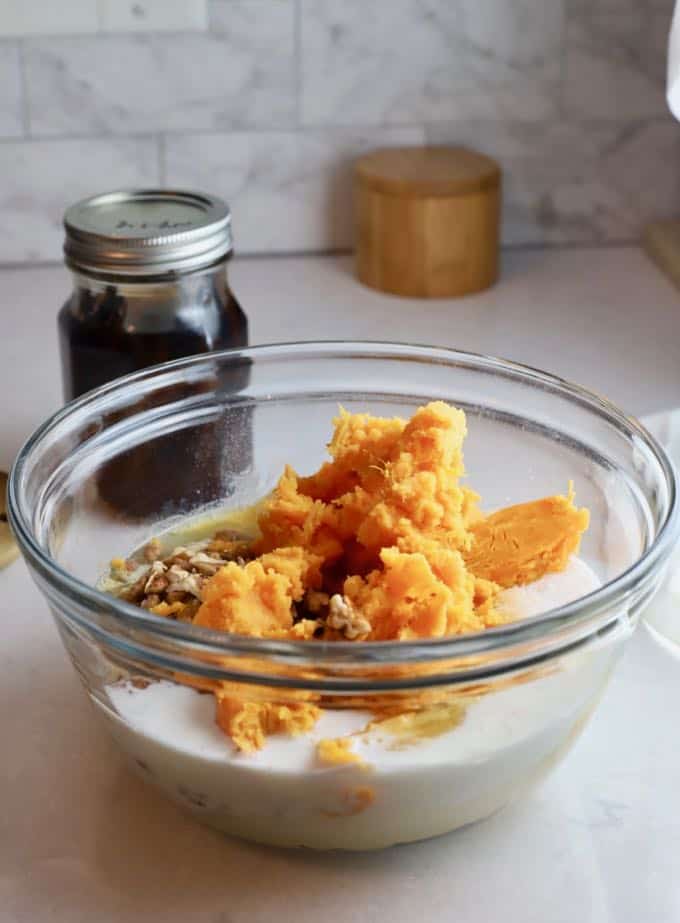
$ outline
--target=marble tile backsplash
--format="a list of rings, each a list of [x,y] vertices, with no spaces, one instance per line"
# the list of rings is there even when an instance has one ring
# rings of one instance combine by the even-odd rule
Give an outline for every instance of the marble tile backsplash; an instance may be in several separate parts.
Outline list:
[[[204,134],[167,137],[165,153],[167,182],[173,186],[195,186],[199,188],[227,190],[234,217],[235,246],[242,252],[306,251],[348,249],[352,242],[352,207],[351,180],[352,162],[355,157],[374,147],[424,144],[424,130],[414,125],[395,128],[337,129],[323,131]]]
[[[512,118],[539,120],[552,118],[558,113],[565,0],[414,0],[301,0],[301,116],[303,125],[352,124],[399,124],[472,118],[487,119]]]
[[[61,259],[62,240],[61,219],[65,204],[107,188],[155,185],[158,181],[158,159],[155,139],[149,138],[118,138],[108,137],[32,141],[7,141],[0,144],[0,235],[0,252],[4,262],[14,262]]]
[[[665,57],[673,0],[75,0],[62,4],[38,0],[0,0],[0,263],[60,259],[62,209],[81,196],[120,186],[159,184],[194,186],[218,193],[231,202],[238,251],[255,253],[346,249],[352,245],[351,165],[354,157],[371,147],[407,144],[467,144],[498,158],[504,172],[504,243],[515,245],[621,242],[636,239],[647,220],[680,212],[680,126],[670,117],[665,104]]]
[[[0,138],[12,138],[22,135],[23,125],[20,61],[20,50],[17,43],[9,42],[0,42]]]
[[[503,241],[510,245],[551,244],[589,244],[635,240],[647,219],[673,217],[680,211],[680,128],[672,119],[622,122],[611,120],[546,124],[531,122],[477,123],[429,126],[426,139],[433,144],[459,143],[472,146],[497,158],[504,166]]]
[[[662,116],[667,112],[665,99],[666,57],[669,23],[667,11],[646,8],[643,2],[635,10],[600,12],[599,7],[583,9],[569,19],[566,30],[564,96],[565,111],[570,116],[587,119],[608,120]]]
[[[29,100],[29,127],[36,137],[205,131],[210,130],[287,127],[294,123],[296,106],[294,55],[293,1],[285,0],[263,15],[258,14],[268,2],[254,3],[249,0],[233,0],[229,29],[224,32],[57,38],[26,43],[25,66]]]

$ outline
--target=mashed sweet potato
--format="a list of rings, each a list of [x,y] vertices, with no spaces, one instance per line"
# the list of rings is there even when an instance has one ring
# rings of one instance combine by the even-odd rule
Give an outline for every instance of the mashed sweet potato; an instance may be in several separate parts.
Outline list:
[[[303,548],[294,546],[280,548],[243,565],[232,562],[226,563],[204,587],[202,604],[194,618],[194,624],[218,630],[264,638],[300,637],[300,631],[294,631],[293,618],[293,603],[301,600],[306,589],[319,587],[321,583],[320,566],[323,559]]]
[[[255,557],[246,563],[228,562],[205,584],[194,624],[263,638],[380,641],[441,637],[479,631],[504,621],[494,604],[502,589],[535,581],[547,573],[562,570],[578,547],[589,520],[588,510],[575,508],[573,492],[510,507],[486,516],[479,511],[479,496],[459,481],[464,474],[462,447],[466,433],[465,413],[439,401],[420,407],[409,421],[340,412],[329,447],[330,459],[314,474],[302,478],[288,466],[259,514],[259,534],[251,550]],[[267,733],[300,733],[313,727],[320,708],[310,700],[287,705],[248,701],[227,691],[216,694],[218,723],[243,751],[261,748]]]
[[[485,517],[479,512],[477,494],[459,482],[464,473],[462,447],[466,432],[465,413],[439,401],[419,408],[409,421],[340,412],[329,448],[331,458],[313,475],[301,478],[288,466],[259,517],[260,534],[253,547],[258,557],[243,566],[229,562],[206,585],[194,623],[215,629],[271,638],[321,637],[335,641],[339,635],[326,618],[300,617],[294,604],[301,604],[310,590],[329,599],[340,593],[348,610],[360,614],[369,629],[359,640],[403,640],[459,634],[482,630],[501,621],[493,603],[501,589],[531,582],[547,573],[563,569],[588,525],[588,511],[575,508],[572,493],[510,507]]]

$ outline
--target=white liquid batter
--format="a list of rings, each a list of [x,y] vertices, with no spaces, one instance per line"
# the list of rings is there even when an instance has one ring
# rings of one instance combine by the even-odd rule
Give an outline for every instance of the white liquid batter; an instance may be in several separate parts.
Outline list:
[[[113,711],[104,710],[116,739],[142,772],[213,826],[230,833],[278,845],[303,845],[318,848],[370,849],[440,834],[488,815],[516,797],[545,772],[569,745],[589,714],[605,682],[618,647],[611,645],[573,655],[564,668],[537,669],[530,680],[487,693],[468,704],[462,724],[438,736],[401,748],[379,727],[352,739],[354,749],[369,768],[354,764],[330,767],[319,762],[315,746],[321,738],[342,736],[360,731],[373,716],[368,711],[326,710],[311,732],[302,736],[270,735],[263,749],[253,754],[241,754],[215,724],[214,697],[165,681],[140,689],[126,683],[106,687]],[[519,617],[529,617],[584,595],[600,585],[595,573],[583,562],[575,558],[563,573],[545,577],[532,586],[506,591],[501,602]]]

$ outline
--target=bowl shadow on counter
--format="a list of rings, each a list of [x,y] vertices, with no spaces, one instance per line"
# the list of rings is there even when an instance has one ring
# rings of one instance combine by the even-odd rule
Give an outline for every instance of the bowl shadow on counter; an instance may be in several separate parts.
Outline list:
[[[321,852],[264,847],[227,837],[201,825],[132,773],[78,689],[77,679],[65,663],[58,671],[36,658],[37,682],[26,680],[36,698],[23,710],[23,721],[31,721],[39,700],[49,697],[49,709],[69,710],[68,728],[62,738],[39,741],[41,759],[31,784],[51,788],[39,803],[53,806],[45,815],[17,804],[15,814],[26,826],[21,838],[41,841],[30,849],[31,868],[21,859],[22,845],[11,861],[20,900],[67,901],[70,920],[160,919],[167,923],[228,923],[294,920],[299,923],[349,919],[383,923],[399,909],[403,920],[437,919],[448,919],[453,910],[470,920],[498,919],[500,897],[528,910],[525,895],[532,894],[531,911],[525,922],[569,923],[588,916],[601,886],[590,832],[584,820],[582,805],[559,784],[560,769],[536,793],[487,820],[435,839],[373,852]],[[555,906],[555,894],[570,894],[563,909]],[[481,886],[492,874],[494,888]]]
[[[361,920],[382,920],[399,906],[404,919],[418,919],[423,913],[424,889],[428,889],[428,910],[441,903],[442,913],[455,909],[481,920],[498,908],[498,894],[532,894],[532,919],[563,920],[555,915],[554,894],[566,885],[572,890],[565,922],[586,914],[593,898],[594,872],[584,860],[582,837],[588,838],[587,828],[578,822],[565,832],[565,801],[536,794],[483,821],[435,839],[369,852],[321,852],[305,849],[284,849],[248,843],[201,826],[136,776],[116,757],[119,767],[112,780],[112,790],[98,802],[95,861],[98,873],[116,892],[128,895],[130,910],[163,914],[166,921],[175,920],[170,908],[183,913],[190,909],[192,920],[225,923],[243,920],[295,919],[299,923],[322,919],[346,919],[348,907],[362,908]],[[492,868],[497,888],[486,894],[479,884]],[[542,876],[541,889],[536,891],[537,876]]]

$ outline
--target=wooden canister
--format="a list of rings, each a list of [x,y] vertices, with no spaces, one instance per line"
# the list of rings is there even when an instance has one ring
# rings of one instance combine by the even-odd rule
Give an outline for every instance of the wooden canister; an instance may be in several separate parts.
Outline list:
[[[485,155],[460,147],[411,147],[377,150],[361,157],[355,166],[356,269],[359,280],[367,286],[393,294],[418,297],[460,296],[487,288],[498,279],[501,172],[497,163]]]

